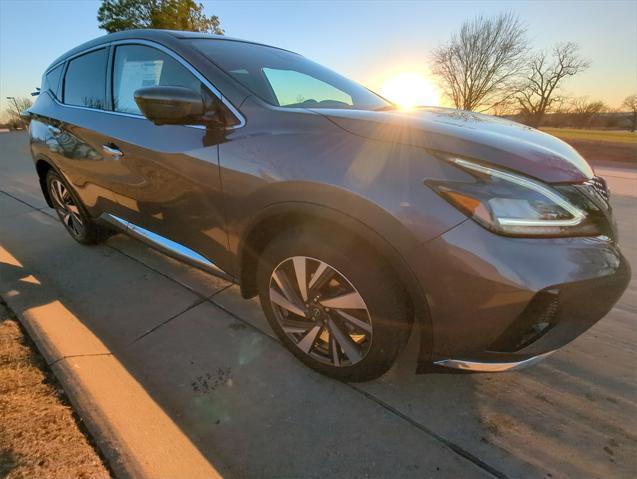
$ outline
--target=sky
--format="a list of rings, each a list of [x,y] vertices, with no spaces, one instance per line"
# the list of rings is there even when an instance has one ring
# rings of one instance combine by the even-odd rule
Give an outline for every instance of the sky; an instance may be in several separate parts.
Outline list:
[[[637,0],[523,1],[337,1],[333,0],[317,1],[236,1],[204,1],[205,13],[218,15],[227,35],[282,47],[300,53],[384,94],[399,94],[402,86],[412,78],[427,79],[425,100],[436,102],[439,95],[427,67],[430,52],[458,29],[464,20],[480,15],[489,16],[511,11],[526,23],[533,49],[548,49],[557,42],[575,41],[581,46],[581,53],[592,62],[590,69],[565,83],[563,92],[572,96],[587,96],[592,100],[601,100],[613,107],[619,107],[624,97],[637,92]],[[101,1],[85,0],[0,0],[0,113],[7,108],[7,96],[27,96],[40,84],[41,74],[52,61],[67,50],[105,33],[97,27],[96,13]]]

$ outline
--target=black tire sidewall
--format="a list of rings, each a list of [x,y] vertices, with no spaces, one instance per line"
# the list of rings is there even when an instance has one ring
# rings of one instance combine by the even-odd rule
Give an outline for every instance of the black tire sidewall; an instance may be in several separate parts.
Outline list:
[[[60,174],[53,170],[50,170],[47,174],[46,183],[49,196],[50,195],[52,203],[55,205],[51,184],[53,180],[61,182],[67,189],[79,211],[83,224],[83,230],[81,235],[77,235],[70,231],[68,227],[64,225],[63,220],[55,206],[54,208],[58,217],[67,231],[73,239],[83,244],[90,244],[94,242],[95,231],[93,231],[94,227],[86,209],[73,189],[68,183]]]
[[[362,245],[355,238],[323,231],[319,226],[307,226],[290,230],[274,239],[265,249],[260,259],[257,275],[257,284],[261,303],[269,323],[279,338],[292,353],[305,364],[322,373],[341,380],[354,381],[363,381],[378,377],[390,368],[404,343],[409,332],[410,322],[405,292],[395,277],[391,268],[372,250]],[[351,282],[361,295],[369,311],[373,329],[371,346],[366,356],[359,362],[351,366],[337,367],[325,364],[302,352],[282,329],[277,320],[269,298],[269,286],[271,274],[275,267],[284,260],[294,256],[305,256],[315,258],[325,262],[335,268]]]

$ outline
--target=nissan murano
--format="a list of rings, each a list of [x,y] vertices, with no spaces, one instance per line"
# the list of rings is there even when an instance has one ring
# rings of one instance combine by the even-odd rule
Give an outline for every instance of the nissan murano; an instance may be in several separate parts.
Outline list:
[[[259,296],[267,320],[282,343],[302,362],[320,372],[344,380],[369,380],[387,371],[412,332],[419,340],[419,371],[505,371],[529,365],[582,334],[609,311],[627,286],[630,269],[620,252],[606,184],[573,148],[549,135],[523,125],[487,115],[442,108],[421,108],[405,111],[351,80],[290,51],[245,41],[191,32],[139,30],[109,34],[84,44],[59,57],[45,72],[38,100],[28,111],[31,150],[45,199],[77,242],[90,245],[106,239],[113,230],[125,232],[193,265],[238,283],[245,298]]]

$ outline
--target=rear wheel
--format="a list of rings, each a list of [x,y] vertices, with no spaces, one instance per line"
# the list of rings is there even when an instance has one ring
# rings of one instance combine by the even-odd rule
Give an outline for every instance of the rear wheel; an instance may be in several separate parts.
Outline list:
[[[109,230],[93,222],[87,212],[84,206],[65,180],[60,175],[51,169],[47,174],[47,188],[54,208],[67,231],[75,240],[83,244],[95,244],[104,241],[111,234]]]
[[[274,239],[266,248],[261,258],[258,273],[258,286],[261,303],[271,326],[288,349],[305,364],[322,373],[341,380],[360,381],[376,378],[389,369],[405,341],[410,324],[406,296],[390,267],[371,250],[350,238],[332,233],[328,236],[317,226],[292,229]]]

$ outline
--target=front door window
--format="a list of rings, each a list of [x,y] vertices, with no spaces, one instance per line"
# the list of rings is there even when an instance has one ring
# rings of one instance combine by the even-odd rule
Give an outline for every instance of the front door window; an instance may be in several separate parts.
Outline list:
[[[140,88],[156,86],[177,86],[186,88],[199,92],[203,91],[204,86],[190,71],[172,57],[157,49],[141,45],[125,45],[116,47],[115,54],[113,85],[114,110],[118,112],[142,115],[134,99],[134,92]]]

